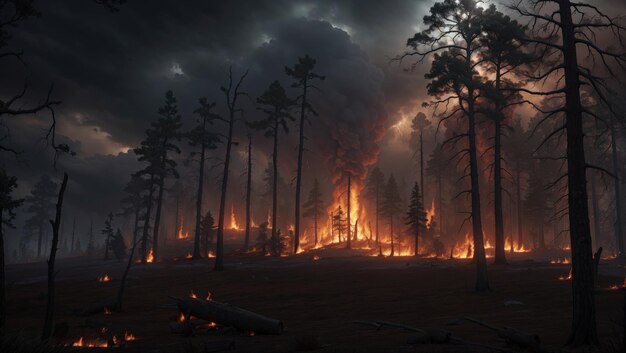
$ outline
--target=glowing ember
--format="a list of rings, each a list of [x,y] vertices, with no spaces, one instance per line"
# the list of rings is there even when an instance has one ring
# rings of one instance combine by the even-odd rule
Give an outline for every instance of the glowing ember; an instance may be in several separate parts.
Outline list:
[[[212,294],[213,293],[209,291],[208,290],[207,295],[205,299],[207,301],[211,301],[213,296]]]
[[[314,260],[312,261],[316,261],[320,260],[320,256],[318,255],[314,255],[312,259]]]
[[[107,315],[111,315],[112,313],[113,312],[106,307],[104,307],[104,314]]]
[[[190,298],[192,298],[196,299],[197,297],[197,295],[192,291],[194,290],[190,291],[190,295],[189,293]]]
[[[108,282],[110,281],[110,277],[106,274],[103,276],[98,277],[98,281],[101,282]]]
[[[148,255],[147,256],[146,262],[148,263],[152,263],[154,260],[154,255],[152,247],[149,251]]]
[[[136,340],[136,337],[131,333],[125,332],[124,336],[124,340],[127,341],[132,341]]]
[[[572,278],[572,270],[570,267],[570,270],[567,276],[559,276],[558,280],[571,280]]]
[[[230,223],[231,221],[230,228],[230,229],[235,230],[239,230],[239,225],[238,227],[237,221],[235,215],[234,206],[235,205],[231,204],[231,217]]]
[[[192,259],[193,257],[190,251],[185,257],[187,259]]]
[[[267,226],[268,229],[271,229],[272,227],[271,218],[272,220],[271,216],[271,212],[269,208],[267,214],[267,219],[266,221],[268,225]]]
[[[208,251],[207,254],[207,258],[214,258],[216,257],[214,252],[212,251]]]
[[[179,316],[178,321],[179,322],[181,323],[185,321],[185,317],[183,313],[181,312]]]
[[[616,290],[624,288],[626,288],[626,278],[625,278],[623,283],[621,284],[615,284],[611,285],[610,289],[612,290]]]
[[[568,258],[562,258],[564,259],[556,258],[558,259],[553,259],[549,262],[552,264],[570,264],[570,262]]]

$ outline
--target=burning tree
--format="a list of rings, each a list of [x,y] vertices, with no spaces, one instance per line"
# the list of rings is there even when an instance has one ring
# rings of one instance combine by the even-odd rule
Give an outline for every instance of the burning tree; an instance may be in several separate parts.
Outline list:
[[[198,186],[196,200],[196,227],[194,239],[193,259],[197,259],[201,258],[200,249],[201,235],[202,211],[204,176],[204,169],[206,158],[206,150],[218,148],[216,144],[220,138],[215,134],[207,130],[209,124],[212,124],[214,120],[221,118],[211,111],[217,103],[209,103],[205,97],[199,99],[199,107],[194,112],[199,118],[199,124],[188,133],[189,144],[193,147],[199,147],[199,171]],[[191,152],[193,157],[198,152]]]
[[[381,211],[382,215],[388,217],[389,223],[389,233],[391,249],[390,256],[394,256],[395,252],[394,245],[394,217],[402,211],[402,199],[400,195],[397,183],[393,174],[391,174],[386,185],[382,196]]]
[[[375,223],[376,243],[379,249],[379,254],[382,254],[382,250],[380,245],[379,230],[379,220],[382,198],[382,193],[385,186],[385,178],[383,174],[378,167],[374,167],[369,175],[366,186],[366,197],[370,198],[374,202],[375,216]]]
[[[315,246],[319,245],[318,244],[318,219],[325,215],[322,205],[323,202],[322,197],[322,193],[317,178],[316,178],[311,189],[307,200],[304,206],[305,209],[303,215],[306,217],[313,217],[314,223],[314,232]]]
[[[423,237],[423,233],[426,228],[426,213],[424,210],[419,184],[416,182],[412,190],[406,215],[406,222],[405,224],[409,226],[409,231],[415,238],[415,244],[414,255],[418,257],[418,240],[421,233]]]
[[[304,131],[307,112],[317,117],[317,113],[308,101],[307,96],[309,88],[316,88],[309,82],[313,80],[323,80],[326,78],[313,72],[316,62],[316,60],[307,55],[303,57],[299,57],[298,62],[293,68],[285,67],[286,74],[295,80],[291,87],[301,89],[301,94],[296,99],[300,104],[299,138],[296,183],[295,210],[294,241],[294,253],[298,252],[299,245],[300,225],[300,203],[301,191],[302,169],[305,135]]]
[[[345,214],[340,204],[334,213],[333,212],[332,221],[332,227],[333,231],[337,233],[338,238],[338,242],[341,243],[342,239],[342,234],[346,227],[346,223]]]
[[[289,130],[287,124],[288,121],[292,121],[295,119],[290,115],[289,110],[293,104],[292,100],[288,98],[284,89],[278,81],[274,81],[269,87],[256,101],[260,106],[258,109],[264,112],[267,116],[265,119],[248,123],[252,128],[265,131],[265,137],[273,137],[272,169],[272,234],[271,239],[277,238],[277,214],[278,158],[278,154],[279,132],[282,131],[287,134]]]
[[[428,27],[407,40],[407,45],[412,49],[396,59],[400,60],[410,57],[420,58],[411,65],[412,69],[433,53],[433,60],[430,72],[424,76],[429,80],[428,93],[437,99],[429,104],[434,107],[442,121],[460,116],[465,117],[466,132],[454,136],[445,142],[454,144],[466,138],[467,147],[458,154],[459,158],[468,158],[469,166],[470,189],[461,192],[471,195],[471,220],[473,229],[474,255],[477,270],[476,283],[476,290],[484,291],[489,289],[484,245],[479,184],[479,172],[476,141],[476,126],[477,104],[483,83],[477,71],[479,42],[482,32],[483,9],[478,6],[475,0],[443,0],[430,7],[430,15],[424,16],[424,24]],[[446,108],[442,112],[437,112],[437,108],[443,105]],[[448,107],[451,103],[454,107],[451,112]]]
[[[522,39],[535,48],[551,51],[553,60],[537,73],[529,75],[529,78],[543,82],[554,80],[549,86],[555,88],[545,91],[536,91],[524,88],[517,89],[529,94],[554,97],[564,100],[564,104],[547,111],[542,111],[545,115],[538,125],[553,118],[562,118],[563,122],[547,136],[545,140],[564,134],[566,138],[566,152],[567,172],[556,180],[567,178],[567,194],[572,264],[573,313],[571,333],[567,341],[567,345],[576,346],[598,343],[595,315],[594,280],[594,264],[592,256],[587,190],[586,171],[590,168],[599,168],[586,163],[584,146],[583,115],[604,121],[581,102],[581,89],[583,85],[591,88],[598,96],[601,102],[615,112],[607,98],[607,84],[597,73],[596,63],[613,77],[615,75],[611,62],[623,68],[626,63],[626,55],[622,52],[603,48],[594,43],[598,30],[610,31],[620,39],[625,27],[593,5],[562,0],[525,0],[510,7],[521,16],[529,18],[531,35]],[[589,67],[578,58],[577,48],[584,49],[593,66]],[[545,37],[545,33],[559,33],[561,38]]]

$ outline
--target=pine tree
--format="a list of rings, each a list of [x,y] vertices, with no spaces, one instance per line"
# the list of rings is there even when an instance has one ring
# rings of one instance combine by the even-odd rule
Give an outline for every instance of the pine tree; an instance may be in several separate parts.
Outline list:
[[[426,226],[426,214],[422,203],[422,199],[420,192],[419,184],[416,182],[411,193],[408,209],[406,215],[406,222],[405,224],[409,226],[409,231],[415,238],[415,246],[414,255],[418,257],[419,243],[418,239],[421,233],[422,237]]]
[[[319,218],[325,215],[325,213],[322,208],[322,202],[323,204],[322,195],[318,181],[316,177],[312,189],[310,190],[308,198],[304,205],[304,211],[303,216],[308,217],[312,217],[314,221],[314,232],[315,246],[317,246],[319,241],[318,236],[318,222]]]
[[[112,224],[114,217],[112,213],[110,212],[105,220],[105,226],[102,230],[101,233],[105,236],[104,243],[105,254],[104,255],[104,259],[107,260],[109,259],[109,252],[112,248],[111,247],[111,241],[114,235],[114,231],[112,225]]]
[[[332,227],[335,233],[337,233],[339,244],[342,240],[342,234],[346,227],[346,223],[345,214],[341,206],[339,205],[332,217]]]
[[[264,222],[259,225],[258,230],[258,234],[256,243],[256,247],[261,249],[263,255],[267,254],[268,252],[268,240],[269,242],[268,234],[268,222]]]
[[[210,213],[210,209],[202,218],[200,225],[200,230],[201,238],[204,243],[204,252],[207,256],[213,243],[214,239],[215,222],[211,212]]]

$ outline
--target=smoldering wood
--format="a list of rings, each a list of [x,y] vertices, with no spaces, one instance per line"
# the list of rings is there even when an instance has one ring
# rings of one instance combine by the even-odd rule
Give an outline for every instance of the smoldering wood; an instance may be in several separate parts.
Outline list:
[[[245,331],[251,331],[257,334],[281,334],[283,330],[283,325],[282,321],[267,317],[238,307],[230,304],[209,300],[210,301],[192,298],[173,298],[181,312],[187,313],[186,317],[191,316],[213,322],[223,326],[231,326],[237,329]]]

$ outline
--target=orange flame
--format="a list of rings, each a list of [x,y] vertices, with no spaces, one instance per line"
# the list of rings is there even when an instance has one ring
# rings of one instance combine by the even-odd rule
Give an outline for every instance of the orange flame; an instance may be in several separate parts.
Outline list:
[[[131,333],[125,332],[124,336],[124,340],[127,341],[132,341],[136,340],[136,337]]]
[[[109,282],[110,280],[110,276],[109,278],[108,274],[106,274],[103,276],[98,277],[98,281],[101,282]]]
[[[71,346],[76,347],[98,347],[105,348],[109,347],[108,342],[96,340],[92,342],[85,342],[83,337],[80,337],[79,341],[73,342]]]
[[[111,315],[112,313],[113,312],[106,307],[104,307],[104,314],[107,315]]]
[[[207,250],[207,258],[215,258],[216,256],[214,252],[209,250],[208,252]]]
[[[183,231],[184,218],[185,217],[181,216],[181,220],[179,226],[178,232],[177,233],[176,238],[180,240],[181,239],[186,239],[190,236],[189,235],[188,231],[184,232]]]
[[[148,263],[153,263],[154,259],[154,255],[153,250],[151,247],[147,256],[146,261]]]
[[[567,276],[559,276],[559,278],[558,279],[563,281],[566,280],[571,280],[572,278],[572,270],[571,267]]]
[[[434,198],[432,201],[432,203],[430,209],[426,210],[426,226],[429,230],[430,229],[433,223],[435,215],[436,215],[435,200]]]
[[[187,259],[192,259],[193,257],[193,256],[190,251],[185,257]]]
[[[234,204],[231,204],[231,220],[230,229],[235,230],[239,230],[239,227],[237,223],[236,216],[235,218]]]

